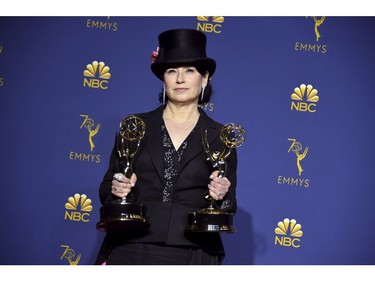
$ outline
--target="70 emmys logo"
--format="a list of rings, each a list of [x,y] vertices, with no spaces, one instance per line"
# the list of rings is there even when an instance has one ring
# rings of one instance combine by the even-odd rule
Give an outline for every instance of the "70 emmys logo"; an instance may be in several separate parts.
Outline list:
[[[81,256],[81,254],[79,254],[76,258],[76,254],[74,250],[67,245],[59,245],[63,248],[65,248],[65,249],[60,259],[61,260],[64,258],[68,261],[70,265],[76,265],[79,263]]]
[[[107,83],[108,85],[108,81],[111,77],[111,75],[109,71],[111,69],[107,66],[106,66],[104,62],[100,62],[94,61],[90,64],[87,64],[86,68],[83,72],[84,76],[88,78],[84,78],[83,86],[85,87],[87,86],[91,88],[100,88],[104,90],[108,89]]]
[[[289,139],[287,140],[292,142],[288,150],[288,153],[293,152],[295,155],[297,169],[298,173],[298,177],[282,176],[281,175],[277,177],[277,184],[282,185],[295,186],[308,188],[310,185],[310,180],[307,178],[303,178],[301,177],[304,170],[301,163],[306,157],[309,151],[308,147],[303,148],[302,144],[299,142],[294,138],[287,138]]]
[[[81,115],[79,116],[84,117],[84,120],[81,125],[80,128],[84,127],[88,130],[89,136],[89,138],[90,150],[93,151],[95,146],[93,141],[92,139],[98,132],[100,128],[100,124],[97,124],[95,128],[96,129],[92,129],[94,126],[94,120],[87,115]]]
[[[313,18],[315,24],[314,25],[314,30],[316,37],[316,42],[318,42],[320,37],[321,37],[320,33],[319,32],[318,27],[320,27],[323,23],[325,19],[325,16],[319,18],[315,16],[311,17]]]
[[[306,43],[297,41],[294,46],[294,50],[297,51],[308,52],[325,54],[327,51],[328,46],[325,44],[318,44],[319,38],[320,40],[321,35],[318,28],[320,28],[324,21],[325,21],[325,17],[320,17],[313,16],[312,18],[314,22],[314,29],[316,41],[316,43],[312,43],[310,42]]]
[[[301,176],[303,169],[301,165],[301,161],[305,158],[308,152],[308,147],[305,147],[304,151],[301,153],[300,153],[302,150],[302,145],[301,143],[296,141],[296,139],[294,139],[288,138],[289,141],[292,141],[292,143],[288,151],[288,153],[291,151],[295,153],[297,161],[296,162],[299,176]]]
[[[88,135],[88,142],[90,146],[90,149],[91,153],[80,152],[70,151],[69,154],[69,159],[72,160],[87,161],[89,162],[100,163],[100,158],[101,158],[100,154],[94,154],[92,153],[95,147],[94,140],[93,142],[93,137],[96,136],[100,128],[100,123],[96,124],[96,126],[94,126],[95,124],[94,120],[86,114],[81,114],[80,116],[84,119],[82,123],[81,124],[80,129],[85,128],[87,129]]]

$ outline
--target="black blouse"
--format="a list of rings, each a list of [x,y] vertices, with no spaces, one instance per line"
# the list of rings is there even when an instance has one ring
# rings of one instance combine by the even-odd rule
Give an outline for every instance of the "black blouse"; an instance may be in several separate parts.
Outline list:
[[[162,202],[171,202],[173,195],[173,186],[178,173],[179,167],[180,162],[182,158],[182,156],[188,145],[188,141],[190,137],[194,130],[192,131],[182,144],[176,152],[176,150],[173,144],[165,125],[163,120],[162,131],[162,144],[164,152],[163,167],[164,186],[163,193]]]

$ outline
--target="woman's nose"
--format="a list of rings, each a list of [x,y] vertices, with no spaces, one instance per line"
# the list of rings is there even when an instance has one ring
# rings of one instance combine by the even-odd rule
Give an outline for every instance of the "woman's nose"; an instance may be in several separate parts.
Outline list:
[[[180,83],[184,82],[185,78],[184,71],[183,69],[178,69],[177,72],[177,82]]]

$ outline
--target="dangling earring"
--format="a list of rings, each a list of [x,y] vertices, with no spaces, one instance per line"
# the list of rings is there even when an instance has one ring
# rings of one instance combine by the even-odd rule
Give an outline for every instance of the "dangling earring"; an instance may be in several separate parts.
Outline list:
[[[166,95],[166,91],[164,86],[163,88],[163,95],[162,102],[163,106],[165,103]]]
[[[200,101],[203,102],[204,96],[205,86],[203,86],[201,92],[201,96]]]

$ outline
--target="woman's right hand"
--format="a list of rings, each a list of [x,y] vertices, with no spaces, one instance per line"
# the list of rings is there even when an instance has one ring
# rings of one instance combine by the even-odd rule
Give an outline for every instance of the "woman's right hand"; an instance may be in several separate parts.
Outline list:
[[[137,180],[137,177],[135,173],[133,173],[129,180],[125,175],[121,173],[117,173],[113,175],[112,185],[112,189],[111,191],[115,196],[123,198],[127,196],[130,192],[132,188],[135,184]]]

